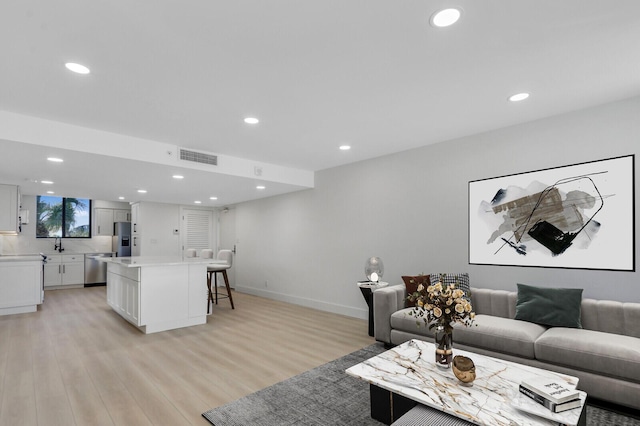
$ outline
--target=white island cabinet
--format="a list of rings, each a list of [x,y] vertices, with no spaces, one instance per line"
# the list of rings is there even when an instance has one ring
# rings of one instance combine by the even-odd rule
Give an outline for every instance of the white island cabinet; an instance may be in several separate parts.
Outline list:
[[[0,256],[0,315],[17,314],[37,311],[37,305],[43,303],[42,274],[42,257],[37,255],[30,256],[26,255],[24,256]]]
[[[212,260],[153,257],[141,257],[103,258],[98,260],[107,262],[107,302],[112,309],[143,332],[147,334],[206,323],[207,307],[207,286],[206,282],[207,266]]]

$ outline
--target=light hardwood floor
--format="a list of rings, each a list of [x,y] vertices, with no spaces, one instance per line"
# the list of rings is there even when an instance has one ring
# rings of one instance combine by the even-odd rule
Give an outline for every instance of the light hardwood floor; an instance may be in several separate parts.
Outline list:
[[[234,292],[235,310],[231,310],[228,300],[222,299],[205,325],[145,335],[126,322],[107,306],[105,286],[81,289],[46,291],[44,304],[34,313],[0,317],[0,425],[208,425],[201,413],[373,343],[374,339],[368,336],[366,321]]]

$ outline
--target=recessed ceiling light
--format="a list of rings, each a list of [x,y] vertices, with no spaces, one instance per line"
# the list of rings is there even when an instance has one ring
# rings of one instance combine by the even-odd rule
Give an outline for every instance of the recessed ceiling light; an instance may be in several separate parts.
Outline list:
[[[181,175],[173,175],[172,177],[175,179],[182,179],[185,177]]]
[[[248,124],[255,124],[259,123],[259,120],[256,118],[252,117],[248,117],[244,119],[244,122]]]
[[[118,198],[119,200],[123,200],[126,198],[122,196],[119,196]]]
[[[211,197],[208,199],[212,200],[216,200],[219,198],[217,197]]]
[[[64,160],[60,158],[52,157],[48,157],[47,160],[51,162],[63,162]]]
[[[147,193],[147,190],[141,189],[137,190],[138,193]]]
[[[257,188],[255,189],[262,190],[266,189],[266,187],[261,185],[260,185],[255,187]]]
[[[81,74],[89,74],[90,72],[89,68],[83,65],[76,63],[75,63],[70,62],[65,64],[65,67],[69,70],[76,73]]]
[[[43,184],[52,184],[55,182],[51,181],[44,180],[40,181]]]
[[[512,102],[516,102],[524,100],[528,98],[529,97],[529,93],[524,92],[522,93],[515,94],[509,97],[508,100]]]
[[[194,201],[195,204],[201,204],[202,202],[198,200]]]
[[[55,192],[53,191],[47,191],[47,194],[55,194]]]
[[[347,145],[341,145],[339,148],[339,149],[344,151],[352,149],[351,148],[351,146]]]
[[[447,27],[454,24],[460,19],[461,15],[461,10],[456,8],[449,8],[437,12],[432,15],[430,21],[433,26],[439,28]]]

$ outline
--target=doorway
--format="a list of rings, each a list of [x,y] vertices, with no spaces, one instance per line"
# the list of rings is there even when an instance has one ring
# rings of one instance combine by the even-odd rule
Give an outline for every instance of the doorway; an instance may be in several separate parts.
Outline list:
[[[215,230],[213,226],[213,211],[209,210],[204,210],[181,208],[182,218],[182,253],[184,257],[186,249],[195,249],[198,257],[203,249],[215,249],[216,245],[214,240]]]

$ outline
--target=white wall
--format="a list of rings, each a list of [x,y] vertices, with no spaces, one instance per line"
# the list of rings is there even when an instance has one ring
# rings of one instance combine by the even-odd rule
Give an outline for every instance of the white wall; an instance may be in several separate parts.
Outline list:
[[[140,202],[139,205],[139,211],[138,224],[140,232],[137,236],[141,245],[140,255],[145,256],[182,256],[180,234],[173,234],[173,229],[181,229],[181,214],[180,205],[157,203]]]
[[[368,256],[381,256],[385,265],[384,282],[401,283],[401,275],[434,272],[469,272],[472,286],[515,290],[517,283],[545,286],[584,288],[584,297],[640,302],[640,281],[638,272],[619,272],[544,268],[468,265],[468,181],[639,153],[640,117],[640,97],[628,100],[455,140],[371,160],[317,172],[315,189],[236,205],[236,228],[238,244],[236,286],[239,290],[366,319],[366,305],[355,283],[363,278],[364,263]]]
[[[140,239],[141,248],[140,255],[145,256],[182,256],[182,238],[181,234],[184,230],[182,218],[182,209],[186,208],[197,210],[209,210],[213,212],[214,217],[213,221],[212,248],[217,247],[217,210],[212,208],[200,208],[196,207],[162,203],[139,202],[139,211],[138,224],[140,232],[137,237]],[[178,230],[178,234],[174,234],[174,230]]]

